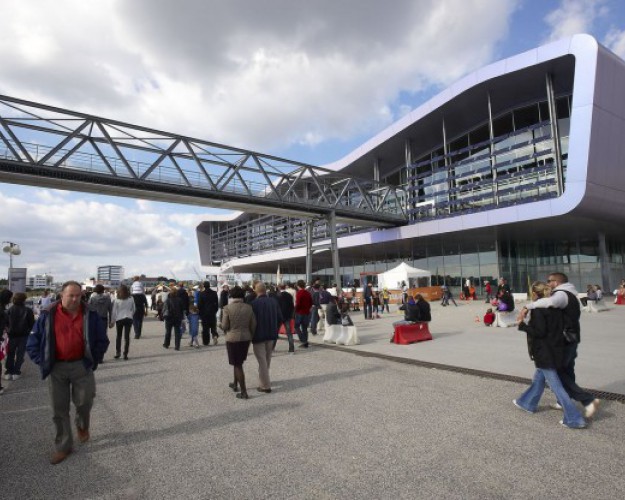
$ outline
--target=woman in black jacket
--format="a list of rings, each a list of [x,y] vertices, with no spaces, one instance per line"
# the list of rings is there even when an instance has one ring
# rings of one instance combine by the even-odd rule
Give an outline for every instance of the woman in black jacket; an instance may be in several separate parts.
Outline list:
[[[521,322],[518,327],[521,331],[526,332],[530,358],[534,361],[536,368],[532,384],[519,398],[512,401],[516,406],[530,413],[535,413],[538,408],[538,404],[544,391],[545,383],[549,384],[564,412],[564,418],[559,423],[570,428],[583,428],[587,426],[583,417],[564,389],[557,374],[557,369],[562,367],[564,361],[565,339],[563,334],[564,326],[564,313],[561,309],[553,308],[537,308],[531,310],[531,316],[527,322]],[[534,301],[549,296],[552,290],[546,283],[536,281],[532,286],[532,296]]]
[[[27,296],[23,293],[15,293],[12,298],[13,306],[7,311],[8,327],[8,337],[9,337],[7,357],[5,367],[6,371],[5,376],[5,380],[17,380],[21,375],[21,368],[24,358],[27,340],[35,321],[32,309],[25,306]]]
[[[419,310],[419,322],[431,322],[431,309],[430,305],[424,298],[421,294],[415,294],[416,305]]]

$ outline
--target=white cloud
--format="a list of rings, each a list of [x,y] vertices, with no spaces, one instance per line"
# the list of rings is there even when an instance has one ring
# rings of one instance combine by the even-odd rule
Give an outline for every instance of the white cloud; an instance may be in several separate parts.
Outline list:
[[[135,202],[139,211],[142,212],[151,212],[149,211],[153,210],[154,203],[148,200],[138,199]]]
[[[116,204],[93,201],[66,199],[52,190],[50,198],[25,200],[13,197],[0,190],[0,203],[5,213],[12,216],[0,218],[0,232],[9,240],[20,244],[22,253],[13,264],[17,267],[27,267],[30,275],[48,271],[57,279],[82,279],[94,274],[98,265],[115,264],[123,265],[128,275],[137,272],[161,274],[169,268],[163,268],[163,262],[169,261],[174,256],[181,256],[180,262],[196,261],[197,243],[180,227],[156,212],[135,212]]]
[[[548,13],[545,18],[545,21],[551,30],[549,35],[547,41],[553,41],[568,36],[580,33],[587,33],[592,31],[593,25],[597,18],[606,15],[608,11],[605,0],[562,0],[559,7]]]
[[[40,201],[47,204],[55,204],[62,203],[65,198],[69,195],[68,191],[59,190],[55,190],[42,188],[34,192],[36,198]]]
[[[0,48],[0,92],[228,144],[268,151],[294,144],[318,145],[330,139],[348,139],[354,135],[376,131],[394,119],[387,107],[401,91],[416,92],[429,85],[445,84],[491,60],[494,45],[506,35],[508,20],[518,0],[397,0],[391,7],[374,0],[295,2],[280,0],[257,2],[234,0],[227,2],[152,0],[86,2],[79,0],[29,0],[3,0]]]
[[[605,38],[604,43],[607,47],[620,57],[625,59],[625,30],[612,29],[608,33]]]

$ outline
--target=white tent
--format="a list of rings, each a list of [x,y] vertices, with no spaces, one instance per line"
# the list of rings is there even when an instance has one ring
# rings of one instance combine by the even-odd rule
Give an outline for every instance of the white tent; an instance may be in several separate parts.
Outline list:
[[[401,289],[402,282],[404,282],[410,287],[417,287],[417,278],[427,278],[427,282],[426,286],[430,286],[431,280],[431,272],[425,270],[412,267],[404,263],[402,263],[396,267],[378,275],[378,288],[386,287],[390,289]]]

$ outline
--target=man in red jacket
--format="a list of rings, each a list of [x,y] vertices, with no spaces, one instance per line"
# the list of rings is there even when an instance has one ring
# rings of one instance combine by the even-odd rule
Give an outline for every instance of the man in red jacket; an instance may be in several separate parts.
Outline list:
[[[313,304],[312,295],[306,289],[306,284],[304,280],[300,280],[296,283],[298,288],[295,299],[295,329],[301,343],[300,347],[308,348],[308,327],[310,320],[311,309]]]

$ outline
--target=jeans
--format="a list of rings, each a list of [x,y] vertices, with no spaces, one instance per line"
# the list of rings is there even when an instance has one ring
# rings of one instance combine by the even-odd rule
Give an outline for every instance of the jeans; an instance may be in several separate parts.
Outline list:
[[[141,338],[143,322],[145,314],[145,312],[142,308],[141,310],[135,312],[132,319],[132,323],[134,332],[135,339]]]
[[[565,357],[562,368],[558,370],[558,375],[566,392],[570,398],[579,401],[585,406],[591,403],[595,398],[593,395],[582,389],[576,384],[575,377],[575,359],[577,356],[577,350],[578,346],[577,342],[572,344],[568,344],[565,348]]]
[[[563,408],[564,415],[563,424],[569,427],[583,427],[586,425],[583,417],[564,389],[555,369],[545,369],[537,368],[530,386],[516,401],[517,405],[530,412],[536,412],[537,408],[545,387],[546,381]]]
[[[457,308],[457,304],[451,294],[444,294],[443,297],[441,305],[444,306],[450,305],[449,304],[450,299],[451,300]]]
[[[133,319],[129,318],[125,318],[120,320],[116,321],[116,329],[117,333],[116,340],[116,353],[119,357],[121,351],[121,347],[122,333],[124,338],[124,356],[127,356],[129,348],[130,340],[130,330],[133,323]]]
[[[5,370],[6,374],[19,375],[21,374],[21,367],[23,363],[28,336],[22,336],[18,337],[10,337],[8,343],[7,356],[5,366]]]
[[[310,322],[310,326],[311,332],[313,335],[317,335],[317,326],[319,322],[319,313],[318,306],[313,305],[311,309]]]
[[[286,334],[289,346],[289,352],[294,352],[294,347],[293,332],[291,328],[291,319],[287,319],[283,324],[284,324]]]
[[[383,299],[382,313],[386,310],[387,313],[390,313],[389,303],[389,299],[387,298],[385,299]]]
[[[171,332],[173,327],[174,333],[175,349],[178,350],[180,349],[181,335],[181,325],[182,319],[172,320],[166,317],[165,320],[165,335],[164,346],[169,348],[171,340]]]
[[[310,314],[306,315],[300,314],[295,314],[295,330],[298,336],[300,342],[305,344],[308,343],[308,327],[310,319]]]

